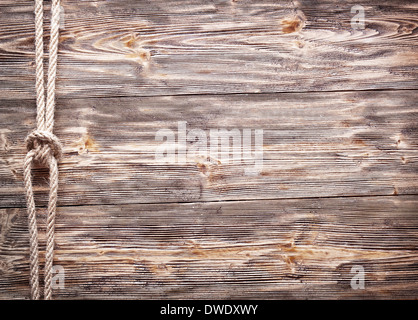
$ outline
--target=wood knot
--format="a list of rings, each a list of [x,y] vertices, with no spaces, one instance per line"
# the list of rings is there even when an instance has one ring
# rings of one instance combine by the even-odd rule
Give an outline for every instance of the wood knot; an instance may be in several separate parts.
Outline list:
[[[281,20],[282,29],[282,33],[291,33],[298,32],[304,28],[305,24],[306,18],[302,11],[298,10],[297,14],[295,16]]]

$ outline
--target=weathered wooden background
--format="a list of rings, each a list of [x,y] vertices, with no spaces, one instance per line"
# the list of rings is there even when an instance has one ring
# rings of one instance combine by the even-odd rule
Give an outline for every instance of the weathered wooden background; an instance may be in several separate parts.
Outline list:
[[[64,11],[60,39],[55,132],[65,146],[65,156],[60,165],[59,207],[57,214],[55,264],[65,268],[65,288],[53,291],[56,299],[83,298],[418,298],[418,83],[417,79],[418,1],[368,0],[359,1],[315,0],[288,1],[200,0],[96,1],[62,0]],[[35,126],[33,0],[0,0],[0,298],[29,298],[28,232],[22,176],[25,137]],[[187,164],[163,164],[155,162],[156,132],[163,127],[176,130],[178,121],[187,121],[189,128],[248,128],[264,130],[264,166],[260,176],[244,176],[243,166],[205,159]],[[48,189],[46,169],[38,168],[35,172],[36,203],[45,207]],[[363,5],[366,16],[366,30],[352,30],[350,23],[353,5]],[[353,265],[365,267],[365,289],[354,290],[350,285]],[[39,211],[40,237],[44,248],[44,208]]]

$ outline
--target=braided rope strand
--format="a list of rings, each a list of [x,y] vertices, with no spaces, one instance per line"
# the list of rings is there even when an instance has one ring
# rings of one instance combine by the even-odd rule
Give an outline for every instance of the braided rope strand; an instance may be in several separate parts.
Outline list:
[[[41,130],[45,130],[45,116],[44,75],[44,70],[43,61],[44,57],[43,42],[43,1],[35,0],[35,56],[36,78],[36,83],[37,111],[37,127]]]
[[[48,206],[47,229],[47,241],[45,261],[45,291],[44,295],[46,300],[51,300],[52,296],[52,272],[54,253],[55,229],[55,225],[56,205],[57,201],[58,179],[58,171],[57,160],[53,155],[50,159],[49,168],[50,166],[50,189]]]
[[[40,296],[39,287],[39,269],[38,246],[38,235],[36,219],[36,213],[32,187],[31,170],[33,160],[36,152],[35,150],[31,150],[31,151],[27,153],[24,163],[24,181],[26,193],[27,207],[29,227],[30,245],[30,279],[31,295],[31,299],[38,300]]]
[[[46,130],[52,133],[53,129],[54,121],[55,99],[55,83],[57,66],[57,62],[59,35],[60,8],[59,0],[53,0],[51,10],[52,14],[51,21],[51,33],[49,49],[49,62],[48,73],[47,94],[47,98],[45,114],[45,122]]]
[[[57,64],[60,9],[60,0],[53,0],[51,10],[51,35],[49,49],[49,59],[47,89],[47,98],[45,104],[45,96],[43,62],[43,0],[35,0],[35,46],[36,80],[37,122],[37,129],[28,135],[25,141],[28,152],[25,158],[23,167],[24,171],[24,183],[26,195],[30,241],[30,276],[31,298],[35,300],[40,299],[39,276],[39,261],[38,234],[36,218],[36,208],[34,198],[31,174],[32,166],[35,161],[49,168],[49,191],[46,239],[45,268],[44,277],[45,281],[44,296],[46,300],[52,299],[52,276],[54,253],[55,229],[55,222],[58,186],[58,162],[62,154],[62,147],[57,137],[53,134],[55,103],[55,84]]]

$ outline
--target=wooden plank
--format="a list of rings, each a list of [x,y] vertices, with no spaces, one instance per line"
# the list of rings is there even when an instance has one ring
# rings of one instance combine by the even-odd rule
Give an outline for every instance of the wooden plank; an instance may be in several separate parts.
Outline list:
[[[267,1],[258,2],[252,1],[155,0],[151,1],[83,1],[69,0],[62,2],[65,14],[60,40],[57,92],[59,97],[139,96],[214,93],[236,93],[320,91],[379,89],[417,89],[417,21],[418,7],[416,1],[373,0],[369,1],[351,0],[342,2],[335,0]],[[34,95],[34,29],[32,1],[11,1],[1,0],[0,6],[0,99],[32,99]],[[366,30],[353,31],[350,24],[353,15],[350,8],[355,5],[363,5],[366,11]]]
[[[196,298],[259,298],[271,299],[278,298],[401,298],[418,299],[418,254],[418,196],[389,196],[350,198],[286,200],[148,205],[88,206],[59,207],[57,212],[55,265],[61,265],[65,271],[65,289],[53,291],[56,299],[76,298],[80,299],[91,298]],[[25,209],[1,209],[0,214],[0,298],[28,298],[28,234]],[[365,269],[365,289],[353,290],[350,283],[354,275],[351,271],[356,264]],[[41,249],[44,245],[45,228],[40,226]],[[45,217],[43,212],[37,217],[44,227]]]
[[[59,205],[183,202],[234,200],[375,195],[417,194],[418,134],[417,129],[418,111],[416,103],[417,91],[318,93],[197,96],[139,98],[89,99],[59,100],[56,115],[56,134],[63,141],[65,154],[60,164]],[[254,129],[263,129],[263,167],[259,175],[247,176],[245,169],[254,167],[254,163],[226,162],[221,157],[227,153],[219,153],[218,158],[189,157],[187,163],[177,163],[174,156],[166,163],[157,162],[155,152],[162,142],[156,140],[157,131],[165,127],[177,133],[179,121],[186,121],[187,130],[200,129],[206,132],[210,141],[210,129],[237,128],[240,133],[250,128],[254,139]],[[25,207],[23,187],[22,164],[25,153],[24,138],[35,126],[35,102],[5,100],[0,102],[0,157],[0,203],[2,207]],[[40,205],[45,205],[47,188],[47,169],[35,168],[35,192]],[[169,147],[175,150],[178,137]],[[194,140],[187,143],[189,152]]]

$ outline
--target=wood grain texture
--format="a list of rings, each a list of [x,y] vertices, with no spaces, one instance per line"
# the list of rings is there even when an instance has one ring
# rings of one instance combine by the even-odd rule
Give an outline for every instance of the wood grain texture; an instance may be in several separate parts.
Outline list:
[[[80,298],[132,298],[136,299],[157,298],[263,298],[267,299],[282,298],[417,298],[418,278],[418,217],[417,212],[418,200],[416,196],[380,197],[288,200],[148,205],[88,206],[60,207],[57,212],[55,264],[63,266],[66,273],[64,290],[53,290],[56,299]],[[1,221],[0,256],[0,298],[28,298],[28,233],[24,209],[1,209],[0,214]],[[365,290],[353,290],[350,285],[353,265],[362,265],[365,270]],[[39,221],[44,221],[44,212],[39,214]],[[40,234],[44,245],[44,228]]]
[[[145,96],[212,93],[239,93],[321,91],[379,89],[417,89],[417,48],[418,5],[415,1],[393,1],[385,0],[359,1],[311,0],[289,1],[226,1],[178,0],[128,1],[74,1],[62,1],[65,14],[60,39],[57,93],[59,97]],[[19,98],[32,99],[34,95],[34,27],[31,1],[2,1],[0,7],[0,99]],[[366,30],[353,31],[350,22],[353,15],[350,8],[355,5],[364,5],[366,12]]]
[[[56,299],[158,299],[228,299],[265,299],[418,298],[418,55],[417,51],[418,3],[413,0],[345,0],[254,1],[244,0],[124,0],[61,0],[64,12],[60,38],[55,132],[64,144],[64,158],[60,163],[55,262],[65,268],[65,290],[53,290]],[[0,0],[0,299],[29,299],[29,247],[22,172],[25,136],[35,128],[34,31],[33,0]],[[186,121],[188,130],[201,129],[208,135],[211,129],[263,130],[263,170],[256,176],[245,175],[248,164],[225,162],[223,152],[216,157],[192,157],[185,163],[155,161],[157,130],[169,129],[176,133],[179,121]],[[33,173],[42,251],[45,247],[45,210],[48,188],[48,170],[36,166]],[[352,5],[365,6],[366,30],[354,32],[350,25]],[[365,290],[354,290],[350,285],[355,264],[365,267]],[[190,139],[186,147],[193,148],[197,141]]]
[[[417,194],[418,169],[417,132],[418,109],[416,103],[417,91],[392,91],[388,92],[370,92],[203,96],[61,100],[56,115],[56,134],[63,141],[65,154],[59,166],[60,174],[59,205],[183,202],[234,200],[373,195]],[[187,163],[176,163],[174,158],[167,163],[156,162],[155,152],[161,143],[155,139],[158,129],[166,128],[177,132],[178,121],[187,121],[187,129],[201,129],[207,132],[212,128],[263,129],[263,167],[260,175],[250,176],[245,174],[246,165],[242,163],[225,163],[218,158],[191,157]],[[5,101],[0,104],[1,115],[0,125],[2,139],[0,177],[0,202],[3,207],[25,207],[22,177],[22,162],[25,154],[24,139],[34,126],[35,106],[33,101]],[[35,190],[40,204],[45,204],[47,187],[47,169],[35,170]],[[188,141],[189,148],[194,141]]]

